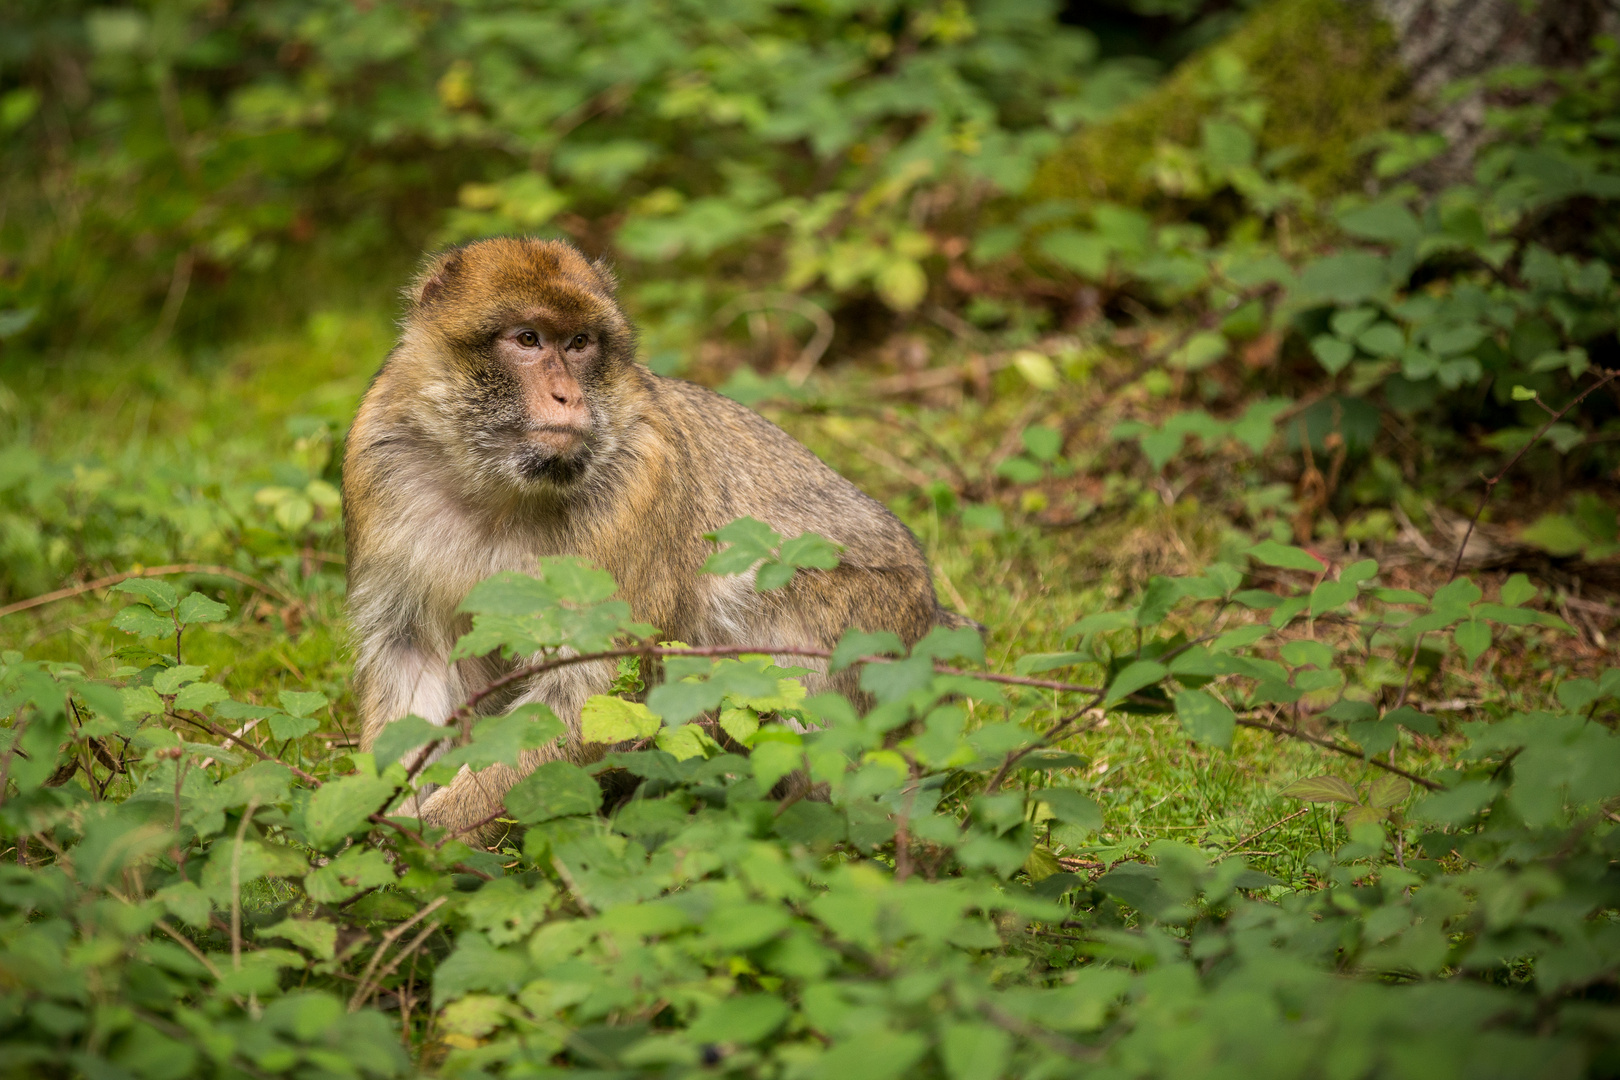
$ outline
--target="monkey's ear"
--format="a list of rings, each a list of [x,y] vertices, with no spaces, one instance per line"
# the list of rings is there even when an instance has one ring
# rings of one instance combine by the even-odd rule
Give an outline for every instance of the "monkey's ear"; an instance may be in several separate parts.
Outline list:
[[[596,258],[591,264],[592,268],[610,295],[616,295],[619,287],[619,282],[610,262],[605,254]]]
[[[454,248],[431,257],[405,291],[406,300],[414,307],[431,303],[440,296],[462,267],[462,249]]]

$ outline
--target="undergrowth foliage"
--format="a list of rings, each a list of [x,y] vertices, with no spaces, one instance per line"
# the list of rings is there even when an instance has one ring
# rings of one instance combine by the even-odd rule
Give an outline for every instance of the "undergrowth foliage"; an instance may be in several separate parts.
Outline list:
[[[414,786],[504,761],[564,735],[544,706],[487,718],[466,707],[443,729],[411,717],[392,726],[372,753],[315,754],[324,695],[285,690],[277,707],[239,702],[183,656],[186,628],[225,614],[215,600],[138,579],[116,624],[152,650],[102,681],[71,665],[4,655],[3,835],[9,849],[0,876],[0,1055],[10,1072],[166,1079],[192,1075],[528,1075],[566,1068],[619,1076],[733,1075],[845,1078],[1158,1075],[1342,1076],[1607,1074],[1615,1069],[1615,806],[1620,804],[1620,670],[1563,682],[1549,700],[1493,699],[1462,724],[1412,696],[1429,671],[1488,663],[1503,641],[1564,631],[1520,575],[1489,600],[1465,577],[1427,594],[1382,586],[1373,560],[1331,567],[1302,549],[1267,541],[1194,577],[1154,578],[1130,609],[1090,614],[1070,628],[1071,651],[1021,657],[1013,675],[987,671],[976,634],[938,629],[908,651],[892,635],[852,632],[828,655],[798,654],[835,670],[858,664],[867,711],[834,693],[808,695],[788,653],[765,642],[729,649],[684,647],[633,621],[606,573],[565,557],[483,583],[466,601],[474,623],[458,650],[525,658],[525,672],[607,656],[623,660],[616,690],[586,704],[583,735],[605,752],[594,765],[550,762],[510,791],[495,851],[435,832],[394,809]],[[1104,822],[1068,738],[1119,712],[1175,715],[1190,740],[1221,749],[1243,725],[1321,746],[1321,772],[1277,794],[1342,809],[1302,880],[1281,882],[1211,850],[1165,841],[1093,878],[1075,873]],[[825,567],[829,547],[742,521],[721,531],[715,571],[793,564]],[[445,738],[454,748],[419,774],[404,765],[410,751]]]

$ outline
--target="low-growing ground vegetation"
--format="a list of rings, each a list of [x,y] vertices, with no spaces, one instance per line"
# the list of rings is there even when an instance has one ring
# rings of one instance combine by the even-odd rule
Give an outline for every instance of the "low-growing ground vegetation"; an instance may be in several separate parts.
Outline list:
[[[1603,40],[1579,68],[1502,70],[1475,83],[1493,132],[1467,176],[1430,184],[1420,168],[1445,148],[1417,129],[1386,66],[1391,32],[1314,0],[1267,5],[1156,85],[1147,46],[1125,56],[1040,5],[702,10],[341,5],[311,1],[234,20],[159,6],[7,16],[30,29],[19,76],[0,71],[5,153],[37,170],[8,174],[0,361],[0,1065],[14,1075],[713,1075],[807,1078],[1123,1076],[1610,1076],[1620,1069],[1616,573],[1616,49]],[[598,765],[551,764],[512,791],[495,845],[435,834],[392,812],[409,788],[558,737],[546,712],[456,721],[448,762],[412,776],[400,758],[444,733],[407,720],[363,754],[349,682],[338,461],[355,403],[393,339],[391,290],[412,244],[508,229],[554,230],[618,256],[649,359],[756,406],[897,512],[924,543],[942,600],[988,630],[934,634],[906,655],[880,635],[851,635],[828,660],[860,667],[871,710],[804,689],[750,649],[697,651],[634,627],[603,572],[563,559],[470,596],[478,645],[551,662],[618,653],[620,682],[585,711]],[[1362,49],[1340,74],[1372,77],[1380,110],[1321,125],[1351,144],[1302,148],[1271,68],[1313,27]],[[1066,174],[1161,114],[1160,137],[1120,183],[1078,190]],[[763,557],[801,574],[787,541],[746,523],[716,538],[718,573]],[[1188,42],[1230,23],[1221,5],[1181,5]],[[849,119],[832,143],[803,136],[801,111]],[[543,46],[566,29],[599,47],[567,56]],[[779,797],[794,769],[826,795]],[[810,71],[818,94],[791,100],[783,87]],[[1136,4],[1155,35],[1179,16]],[[540,73],[558,100],[524,97]],[[85,96],[60,92],[77,63]]]

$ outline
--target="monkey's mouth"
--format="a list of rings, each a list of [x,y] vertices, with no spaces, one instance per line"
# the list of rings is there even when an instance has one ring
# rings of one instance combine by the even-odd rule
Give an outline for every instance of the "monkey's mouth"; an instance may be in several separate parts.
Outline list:
[[[592,455],[591,439],[585,430],[572,428],[530,428],[520,434],[513,449],[513,457],[517,472],[528,482],[546,482],[561,486],[572,484],[583,477]]]
[[[561,426],[531,426],[523,434],[523,440],[526,445],[557,455],[567,455],[583,447],[588,437],[588,432],[581,428]]]

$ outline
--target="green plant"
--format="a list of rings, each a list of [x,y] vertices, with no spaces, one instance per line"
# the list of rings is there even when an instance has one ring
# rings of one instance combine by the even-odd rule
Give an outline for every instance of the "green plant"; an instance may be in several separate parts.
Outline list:
[[[626,620],[605,574],[563,559],[533,580],[492,582],[463,649],[533,654],[532,670],[615,654],[659,661],[663,672],[644,698],[600,697],[586,707],[587,737],[618,745],[593,767],[551,762],[509,795],[510,842],[482,852],[388,810],[417,781],[506,760],[563,732],[544,710],[451,725],[457,749],[418,778],[398,759],[444,731],[412,720],[395,725],[375,751],[288,763],[288,748],[314,740],[323,696],[283,692],[281,709],[243,704],[175,654],[115,673],[116,688],[66,666],[6,657],[3,831],[18,859],[0,889],[6,1060],[25,1070],[118,1068],[143,1077],[313,1069],[387,1077],[408,1067],[395,1039],[448,1075],[569,1067],[661,1076],[717,1067],[747,1075],[1043,1075],[1088,1065],[1183,1076],[1190,1039],[1207,1063],[1241,1059],[1255,1076],[1315,1075],[1313,1061],[1350,1060],[1359,1076],[1433,1059],[1511,1076],[1549,1057],[1571,1075],[1609,1068],[1611,1008],[1588,993],[1616,977],[1610,808],[1620,796],[1620,739],[1602,722],[1620,708],[1620,670],[1561,686],[1556,701],[1492,702],[1462,727],[1406,703],[1453,653],[1472,667],[1505,642],[1560,630],[1519,576],[1490,603],[1464,578],[1429,595],[1379,586],[1373,561],[1331,568],[1305,551],[1268,541],[1195,577],[1153,579],[1133,607],[1080,619],[1071,652],[1023,657],[1016,675],[974,670],[984,657],[975,633],[936,631],[907,654],[888,636],[852,633],[824,662],[857,665],[875,705],[862,716],[837,694],[806,697],[796,675],[748,651],[664,645]],[[1286,884],[1195,847],[1162,841],[1089,881],[1071,872],[1105,821],[1065,743],[1116,712],[1176,714],[1192,741],[1225,748],[1241,726],[1318,744],[1371,783],[1363,797],[1332,769],[1280,793],[1351,804],[1342,838],[1331,821],[1306,879]],[[153,640],[220,612],[210,601],[138,582],[118,626]],[[795,770],[825,787],[825,798],[769,796]],[[1440,768],[1411,735],[1449,739],[1459,752]],[[281,748],[230,731],[245,718],[264,719]],[[1097,685],[1052,680],[1061,668]]]

